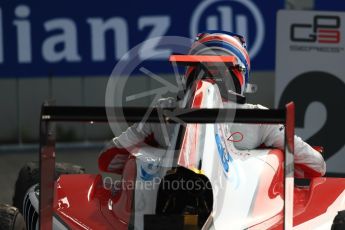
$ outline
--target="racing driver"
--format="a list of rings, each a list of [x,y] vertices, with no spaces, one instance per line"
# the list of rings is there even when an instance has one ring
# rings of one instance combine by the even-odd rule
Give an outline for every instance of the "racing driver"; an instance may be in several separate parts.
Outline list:
[[[198,34],[190,50],[190,55],[210,55],[214,54],[221,55],[234,56],[239,64],[236,68],[230,68],[227,74],[219,74],[223,81],[219,87],[225,108],[259,109],[268,109],[261,105],[246,104],[244,94],[249,85],[248,82],[250,70],[250,59],[246,49],[246,43],[244,37],[233,33],[222,31],[207,31],[202,33]],[[129,154],[128,148],[148,140],[153,141],[163,148],[168,147],[161,131],[160,125],[147,123],[139,128],[139,124],[135,124],[117,137],[113,138],[107,146],[101,153],[99,157],[99,168],[103,171],[117,173],[121,174],[125,163],[128,158]],[[230,131],[240,133],[242,136],[241,141],[234,142],[235,147],[239,149],[254,149],[262,145],[275,148],[284,149],[284,127],[276,125],[260,125],[234,124]],[[306,178],[319,177],[324,175],[326,170],[326,164],[321,154],[305,142],[299,137],[295,135],[295,176],[299,178]],[[198,70],[196,66],[191,66],[186,69],[187,87],[198,74]],[[175,106],[176,102],[173,98],[159,99],[158,106],[164,107]],[[233,84],[226,84],[230,79]]]

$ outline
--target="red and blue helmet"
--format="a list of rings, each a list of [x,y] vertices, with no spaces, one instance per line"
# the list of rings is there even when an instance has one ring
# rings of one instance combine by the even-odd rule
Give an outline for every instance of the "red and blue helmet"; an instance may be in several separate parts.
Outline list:
[[[216,55],[228,56],[232,56],[236,57],[237,63],[235,67],[231,69],[231,76],[238,86],[235,93],[243,95],[249,81],[250,65],[250,59],[246,47],[246,43],[244,37],[240,35],[233,33],[224,31],[214,30],[210,30],[198,34],[190,50],[190,55],[203,55],[212,53]],[[196,68],[192,66],[187,69],[187,76]]]

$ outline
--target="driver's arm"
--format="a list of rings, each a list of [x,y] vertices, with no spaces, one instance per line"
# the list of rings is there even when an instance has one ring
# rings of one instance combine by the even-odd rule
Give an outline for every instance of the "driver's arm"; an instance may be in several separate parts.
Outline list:
[[[127,128],[127,130],[123,132],[118,136],[112,139],[113,146],[120,148],[128,148],[136,145],[141,142],[145,140],[145,138],[149,136],[152,132],[152,128],[150,123],[136,123],[131,126]]]
[[[98,158],[98,163],[100,171],[111,172],[121,174],[123,170],[125,164],[129,156],[130,149],[135,146],[144,141],[146,137],[148,137],[152,132],[151,124],[147,123],[143,124],[141,128],[137,122],[135,124],[127,128],[127,130],[111,140],[107,145],[101,152]]]
[[[100,154],[98,159],[99,169],[102,171],[113,172],[121,174],[124,166],[129,156],[129,153],[132,147],[136,146],[141,143],[146,142],[156,142],[161,143],[164,141],[158,141],[165,138],[162,137],[163,132],[159,132],[161,126],[157,124],[142,122],[144,123],[137,123],[127,128],[127,130],[122,133],[118,136],[114,138],[108,143],[106,147]],[[156,107],[163,108],[176,107],[176,100],[173,98],[163,98],[157,101]]]
[[[326,171],[326,165],[322,155],[299,137],[295,135],[294,142],[294,153],[295,169],[295,173],[296,177],[305,178],[309,178],[323,176]],[[285,129],[283,125],[262,125],[261,127],[262,141],[266,146],[270,146],[281,149],[284,149],[284,129]]]

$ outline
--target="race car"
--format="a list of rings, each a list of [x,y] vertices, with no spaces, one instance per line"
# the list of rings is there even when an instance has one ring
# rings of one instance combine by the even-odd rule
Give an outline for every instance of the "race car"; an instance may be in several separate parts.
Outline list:
[[[310,179],[307,185],[299,186],[294,184],[293,150],[294,146],[294,106],[292,102],[281,110],[271,110],[223,109],[219,86],[205,79],[197,79],[184,98],[188,108],[153,109],[146,121],[156,123],[162,122],[161,115],[165,122],[174,124],[173,139],[169,149],[144,145],[133,148],[124,168],[120,185],[107,184],[101,174],[62,174],[55,180],[55,153],[54,122],[71,121],[86,122],[109,122],[105,107],[68,107],[45,104],[42,108],[40,133],[41,139],[39,172],[40,176],[40,183],[31,186],[24,196],[22,211],[28,229],[200,229],[343,229],[345,225],[345,179],[320,177]],[[229,134],[229,127],[232,123],[269,124],[283,124],[285,128],[285,150],[264,148],[249,150],[240,150],[235,147],[233,142],[228,140]],[[125,117],[116,117],[116,121],[140,122],[148,108],[113,108],[122,110]],[[204,60],[199,57],[187,56],[181,59],[175,56],[174,60],[197,65],[208,62],[226,61],[224,57]]]

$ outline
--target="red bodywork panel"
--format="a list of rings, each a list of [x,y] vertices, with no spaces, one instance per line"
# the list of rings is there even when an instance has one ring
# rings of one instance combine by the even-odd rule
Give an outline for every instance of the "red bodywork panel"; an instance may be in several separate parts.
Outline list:
[[[294,192],[294,212],[293,225],[294,227],[303,223],[309,220],[316,218],[320,215],[324,214],[328,208],[338,197],[345,189],[345,179],[331,178],[323,178],[321,177],[312,179],[309,187],[295,187]],[[277,215],[264,222],[254,226],[252,229],[264,229],[277,230],[283,229],[284,224],[283,221],[283,211]],[[268,225],[272,227],[269,228],[263,228]]]
[[[101,212],[102,206],[106,206],[107,202],[104,198],[110,198],[110,192],[102,188],[102,178],[98,175],[62,175],[56,183],[56,192],[54,198],[54,211],[60,218],[64,222],[72,229],[86,229],[90,228],[99,229],[112,229],[115,227],[110,224]],[[116,218],[113,219],[114,223],[119,222]]]
[[[133,187],[129,186],[123,186],[123,190],[112,196],[111,191],[104,188],[101,175],[62,175],[57,181],[55,185],[54,208],[55,215],[71,229],[128,229],[129,222],[132,210],[133,192]],[[314,218],[326,212],[328,207],[332,204],[345,189],[345,179],[329,178],[318,177],[311,180],[310,186],[302,187],[295,187],[294,194],[294,215],[293,224],[296,226],[304,222]],[[283,222],[284,216],[282,203],[278,201],[284,200],[283,191],[283,168],[281,163],[283,158],[283,152],[279,150],[272,150],[265,161],[272,166],[275,171],[274,176],[266,177],[273,174],[268,171],[263,173],[268,176],[263,176],[257,191],[259,195],[253,207],[253,215],[263,215],[270,209],[276,208],[275,205],[278,205],[281,211],[263,222],[251,227],[250,229],[283,229]],[[136,174],[136,165],[134,157],[131,157],[124,169],[124,179],[125,183],[131,183],[135,180]]]
[[[294,190],[293,221],[293,226],[299,225],[307,221],[315,218],[325,213],[329,207],[341,194],[345,189],[345,179],[341,178],[333,178],[318,177],[311,179],[310,186],[306,186],[300,187],[296,186]],[[249,228],[250,229],[283,229],[284,214],[283,207],[277,200],[278,199],[284,200],[283,185],[284,187],[283,176],[283,152],[279,150],[271,150],[265,161],[271,165],[276,172],[272,178],[270,171],[263,172],[257,191],[258,193],[258,197],[253,206],[253,216],[263,215],[270,210],[276,208],[276,205],[280,205],[281,211],[265,221]]]
[[[319,177],[311,180],[310,188],[301,189],[295,188],[294,209],[294,226],[298,225],[310,219],[312,219],[326,212],[328,207],[332,204],[345,189],[345,179],[331,178],[325,178]]]
[[[111,194],[111,190],[107,189],[103,185],[102,177],[99,175],[81,174],[73,175],[63,175],[55,182],[54,207],[54,211],[57,218],[71,229],[98,229],[102,230],[109,229],[118,229],[116,230],[128,229],[129,220],[130,220],[134,190],[133,183],[136,177],[136,165],[134,157],[130,157],[125,166],[124,173],[122,190],[114,195]]]

